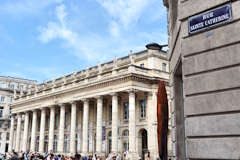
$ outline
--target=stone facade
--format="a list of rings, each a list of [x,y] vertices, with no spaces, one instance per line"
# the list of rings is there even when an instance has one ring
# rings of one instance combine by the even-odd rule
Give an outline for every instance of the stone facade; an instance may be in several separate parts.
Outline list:
[[[28,88],[31,88],[34,84],[35,86],[36,81],[11,77],[8,77],[0,76],[0,153],[4,153],[8,150],[9,140],[10,117],[10,105],[14,102],[14,98],[15,98],[18,96],[22,95],[27,92]]]
[[[171,100],[173,103],[172,114],[173,118],[172,127],[173,151],[175,158],[180,160],[187,159],[240,159],[240,153],[238,149],[240,145],[239,133],[240,129],[239,122],[239,115],[240,105],[239,94],[240,66],[239,68],[240,56],[238,53],[240,49],[240,1],[236,0],[206,0],[202,1],[192,0],[163,0],[164,3],[168,10],[169,51],[170,67],[170,74]],[[194,34],[189,34],[188,29],[188,24],[189,18],[224,5],[230,4],[232,11],[232,19],[230,23],[226,23],[221,25],[206,29]]]
[[[145,50],[119,59],[115,58],[113,61],[96,66],[55,79],[38,85],[29,92],[16,100],[12,107],[10,142],[9,152],[13,149],[18,152],[30,150],[42,153],[46,151],[63,154],[71,154],[80,153],[83,155],[95,154],[103,156],[108,154],[113,155],[127,153],[126,158],[134,160],[141,156],[146,155],[149,150],[151,158],[155,160],[158,156],[157,135],[157,116],[156,112],[157,102],[157,93],[159,80],[165,81],[167,85],[167,90],[169,95],[169,69],[166,52],[153,50]],[[172,153],[170,146],[169,153]],[[168,142],[171,143],[171,137]]]

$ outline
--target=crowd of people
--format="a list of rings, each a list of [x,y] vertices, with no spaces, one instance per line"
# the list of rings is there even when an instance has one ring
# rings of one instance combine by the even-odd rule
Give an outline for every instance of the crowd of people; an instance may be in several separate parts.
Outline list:
[[[103,157],[97,156],[96,154],[87,156],[83,156],[80,154],[75,154],[74,156],[70,156],[58,154],[49,153],[47,152],[43,154],[37,153],[39,152],[22,152],[18,153],[14,151],[3,154],[0,154],[0,160],[126,160],[127,158],[127,152],[125,152],[124,151],[123,156],[115,155],[117,156],[110,156],[110,155]],[[150,154],[149,151],[145,158],[143,158],[145,160],[150,160]],[[142,160],[142,157],[141,159],[140,156],[138,160]],[[159,160],[160,160],[160,158],[156,159]],[[169,160],[171,160],[170,158]]]
[[[46,153],[42,154],[34,152],[25,152],[17,153],[13,151],[14,152],[9,152],[5,154],[0,154],[0,160],[122,160],[122,158],[120,159],[121,158],[117,155],[112,157],[108,156],[106,156],[103,158],[99,156],[96,155],[82,156],[80,154],[76,154],[73,156],[59,155],[61,154]]]

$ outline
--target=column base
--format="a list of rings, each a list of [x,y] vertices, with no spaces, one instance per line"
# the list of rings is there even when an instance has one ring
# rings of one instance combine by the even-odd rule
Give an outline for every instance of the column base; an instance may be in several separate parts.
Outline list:
[[[139,160],[140,159],[139,155],[135,152],[128,152],[128,154],[126,156],[126,160]]]
[[[84,157],[88,157],[89,155],[89,153],[83,153],[85,152],[81,153],[81,156]]]
[[[113,152],[108,155],[112,158],[118,156],[120,157],[120,154],[116,152]]]
[[[77,154],[75,153],[67,153],[67,156],[72,157],[73,157]]]
[[[159,155],[158,153],[154,152],[150,152],[150,160],[155,160],[159,158],[159,160],[160,160]]]
[[[97,157],[99,157],[104,158],[106,154],[103,152],[97,152],[93,155],[97,155]]]

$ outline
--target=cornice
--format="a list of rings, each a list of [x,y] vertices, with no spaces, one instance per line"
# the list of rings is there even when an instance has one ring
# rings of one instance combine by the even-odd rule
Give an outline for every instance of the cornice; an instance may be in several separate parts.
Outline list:
[[[158,77],[153,77],[144,75],[137,73],[127,73],[120,75],[118,74],[107,79],[90,83],[84,84],[85,85],[77,84],[75,85],[70,88],[66,88],[55,92],[47,93],[46,93],[42,95],[38,95],[37,97],[33,97],[28,99],[23,99],[21,98],[12,105],[12,107],[32,102],[38,101],[38,100],[51,98],[55,99],[59,96],[68,93],[81,90],[83,91],[88,90],[95,90],[99,88],[102,88],[113,85],[118,84],[129,81],[133,81],[142,82],[148,84],[156,84],[160,81],[158,80],[166,81],[164,82],[168,83],[168,79],[166,79]]]

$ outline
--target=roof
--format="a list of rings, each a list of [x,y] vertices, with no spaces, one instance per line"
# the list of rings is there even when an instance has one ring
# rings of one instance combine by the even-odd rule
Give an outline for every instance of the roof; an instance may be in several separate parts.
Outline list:
[[[22,78],[15,77],[7,76],[0,76],[0,79],[3,78],[17,80],[22,80],[26,81],[37,82],[37,80],[33,80]]]

